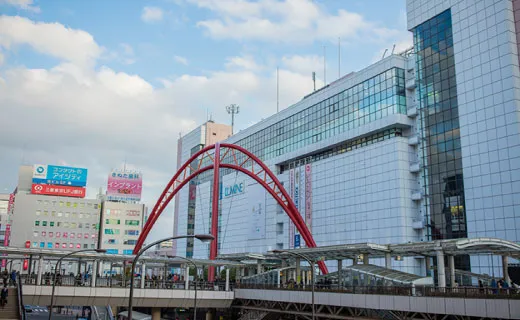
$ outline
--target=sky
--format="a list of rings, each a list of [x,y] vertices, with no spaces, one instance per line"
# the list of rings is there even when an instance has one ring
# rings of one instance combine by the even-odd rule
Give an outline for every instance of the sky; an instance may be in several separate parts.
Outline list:
[[[247,128],[276,112],[276,69],[279,69],[280,109],[288,107],[313,90],[312,72],[316,72],[318,88],[344,75],[361,69],[380,59],[386,49],[400,51],[411,46],[411,34],[406,30],[405,0],[153,0],[89,0],[0,0],[0,193],[9,193],[16,187],[18,166],[38,163],[83,167],[89,170],[87,197],[95,197],[100,187],[106,189],[108,173],[113,169],[125,167],[142,171],[143,178],[143,202],[151,208],[175,171],[177,139],[207,120],[209,116],[218,123],[231,123],[224,106],[234,103],[240,105],[240,112],[235,119],[235,131]],[[153,239],[172,234],[173,202],[165,211],[151,233]]]

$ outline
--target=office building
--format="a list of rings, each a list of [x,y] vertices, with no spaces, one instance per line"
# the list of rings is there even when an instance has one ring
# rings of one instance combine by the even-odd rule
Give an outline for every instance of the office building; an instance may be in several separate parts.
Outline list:
[[[146,208],[144,204],[107,201],[103,202],[101,227],[100,238],[101,236],[100,247],[106,249],[108,254],[132,254],[134,248],[143,226],[146,213]]]
[[[34,166],[21,166],[19,172],[19,181],[14,201],[14,207],[12,217],[11,235],[9,246],[18,247],[49,249],[68,251],[80,249],[97,249],[99,224],[101,205],[98,199],[86,199],[76,196],[62,196],[39,194],[34,194],[35,185],[44,185],[33,181]],[[40,189],[50,193],[62,193],[66,190],[75,191],[75,187],[62,187],[53,184],[52,187]]]
[[[414,46],[404,52],[392,55],[357,72],[349,74],[304,98],[299,102],[225,140],[243,146],[261,158],[284,184],[309,226],[318,245],[370,242],[375,243],[397,243],[456,238],[494,237],[519,242],[520,238],[520,76],[518,48],[520,37],[520,0],[433,0],[407,0],[408,28],[413,34]],[[305,245],[292,224],[275,202],[259,185],[243,175],[223,170],[219,223],[219,253],[264,252],[275,249],[300,247]],[[208,232],[211,207],[211,175],[200,177],[191,189],[180,192],[178,230],[191,227],[198,233]],[[482,273],[501,275],[501,257],[457,257],[456,268]],[[395,269],[425,275],[426,263],[423,258],[408,258],[392,262]],[[194,250],[184,241],[179,241],[177,251],[181,255],[195,252],[196,257],[207,257],[208,248],[202,245]],[[180,164],[187,160],[190,153],[181,153]],[[189,212],[195,212],[194,218],[188,220]],[[262,211],[261,218],[251,218]],[[383,264],[375,259],[370,263]]]
[[[0,246],[8,246],[9,242],[10,233],[11,225],[11,219],[12,207],[14,199],[14,194],[0,194]]]
[[[218,124],[212,121],[208,121],[179,139],[177,145],[177,162],[178,168],[194,154],[206,146],[223,140],[231,136],[232,132],[232,127],[224,124]],[[175,197],[174,218],[174,235],[194,235],[195,208],[197,207],[196,196],[198,179],[190,182],[187,188],[183,188],[184,190]],[[188,239],[186,245],[186,240],[178,240],[174,242],[172,251],[175,256],[179,243],[183,243],[184,248],[180,251],[187,257],[193,257],[194,239]],[[199,178],[204,179],[204,177]]]

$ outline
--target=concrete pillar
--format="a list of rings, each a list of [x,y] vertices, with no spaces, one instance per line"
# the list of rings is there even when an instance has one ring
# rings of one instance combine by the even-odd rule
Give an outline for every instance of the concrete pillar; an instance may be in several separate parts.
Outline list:
[[[262,267],[261,260],[257,260],[257,274],[263,273],[262,272]]]
[[[342,271],[343,267],[343,261],[342,259],[338,259],[337,261],[338,269],[338,288],[341,288],[343,285]]]
[[[352,261],[352,265],[357,265],[357,256],[353,258]]]
[[[225,291],[230,291],[230,270],[227,266],[226,269],[226,273],[225,271],[226,280],[225,287]]]
[[[455,256],[452,255],[448,256],[448,260],[450,275],[450,287],[454,288],[455,286],[455,262],[454,257]]]
[[[431,261],[429,256],[426,256],[425,259],[426,275],[427,276],[431,276]]]
[[[369,265],[369,255],[367,254],[363,254],[363,264],[367,265],[368,263]]]
[[[390,253],[385,253],[385,268],[390,269],[392,269],[392,262],[391,258],[392,258]]]
[[[437,262],[437,269],[438,283],[438,287],[442,288],[446,287],[445,266],[444,261],[444,256],[443,251],[439,250],[436,252]]]
[[[153,307],[152,310],[152,320],[161,320],[161,308],[159,307]]]
[[[296,275],[295,280],[297,284],[299,284],[301,280],[301,263],[300,258],[296,258],[295,261]]]
[[[95,260],[92,265],[92,270],[91,283],[91,287],[96,287],[97,271],[97,261]]]
[[[140,286],[143,290],[145,287],[146,271],[146,264],[143,263],[141,266],[141,282]]]
[[[207,311],[205,315],[205,319],[208,320],[213,320],[214,318],[213,309],[212,311],[211,309]]]
[[[511,286],[511,282],[508,271],[508,256],[502,256],[502,260],[503,274],[504,280],[509,284],[507,285]]]
[[[79,259],[78,260],[77,274],[80,274],[81,272],[81,265],[82,263],[81,258]]]
[[[43,256],[41,256],[39,257],[37,273],[36,285],[41,285],[42,276],[42,272],[44,261]]]
[[[187,265],[185,265],[185,290],[189,290],[189,271],[190,267]]]

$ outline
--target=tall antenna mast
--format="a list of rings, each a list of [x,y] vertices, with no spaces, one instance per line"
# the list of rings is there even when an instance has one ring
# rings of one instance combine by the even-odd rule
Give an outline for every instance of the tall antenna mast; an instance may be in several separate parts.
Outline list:
[[[228,114],[231,114],[232,122],[231,121],[232,131],[232,136],[234,133],[234,116],[239,113],[239,105],[235,104],[231,104],[231,105],[226,106],[226,112],[227,110]]]
[[[312,73],[313,87],[313,91],[316,91],[316,72],[313,71]]]

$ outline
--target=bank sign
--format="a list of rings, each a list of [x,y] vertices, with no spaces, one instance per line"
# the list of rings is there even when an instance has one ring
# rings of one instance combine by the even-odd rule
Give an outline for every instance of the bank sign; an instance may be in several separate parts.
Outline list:
[[[33,184],[60,185],[64,186],[85,187],[87,182],[87,169],[70,167],[49,165],[44,165],[38,164],[33,166]]]
[[[245,191],[245,183],[243,182],[239,182],[232,184],[228,185],[221,183],[220,184],[219,191],[220,195],[219,200],[231,197],[239,194],[243,194]]]

